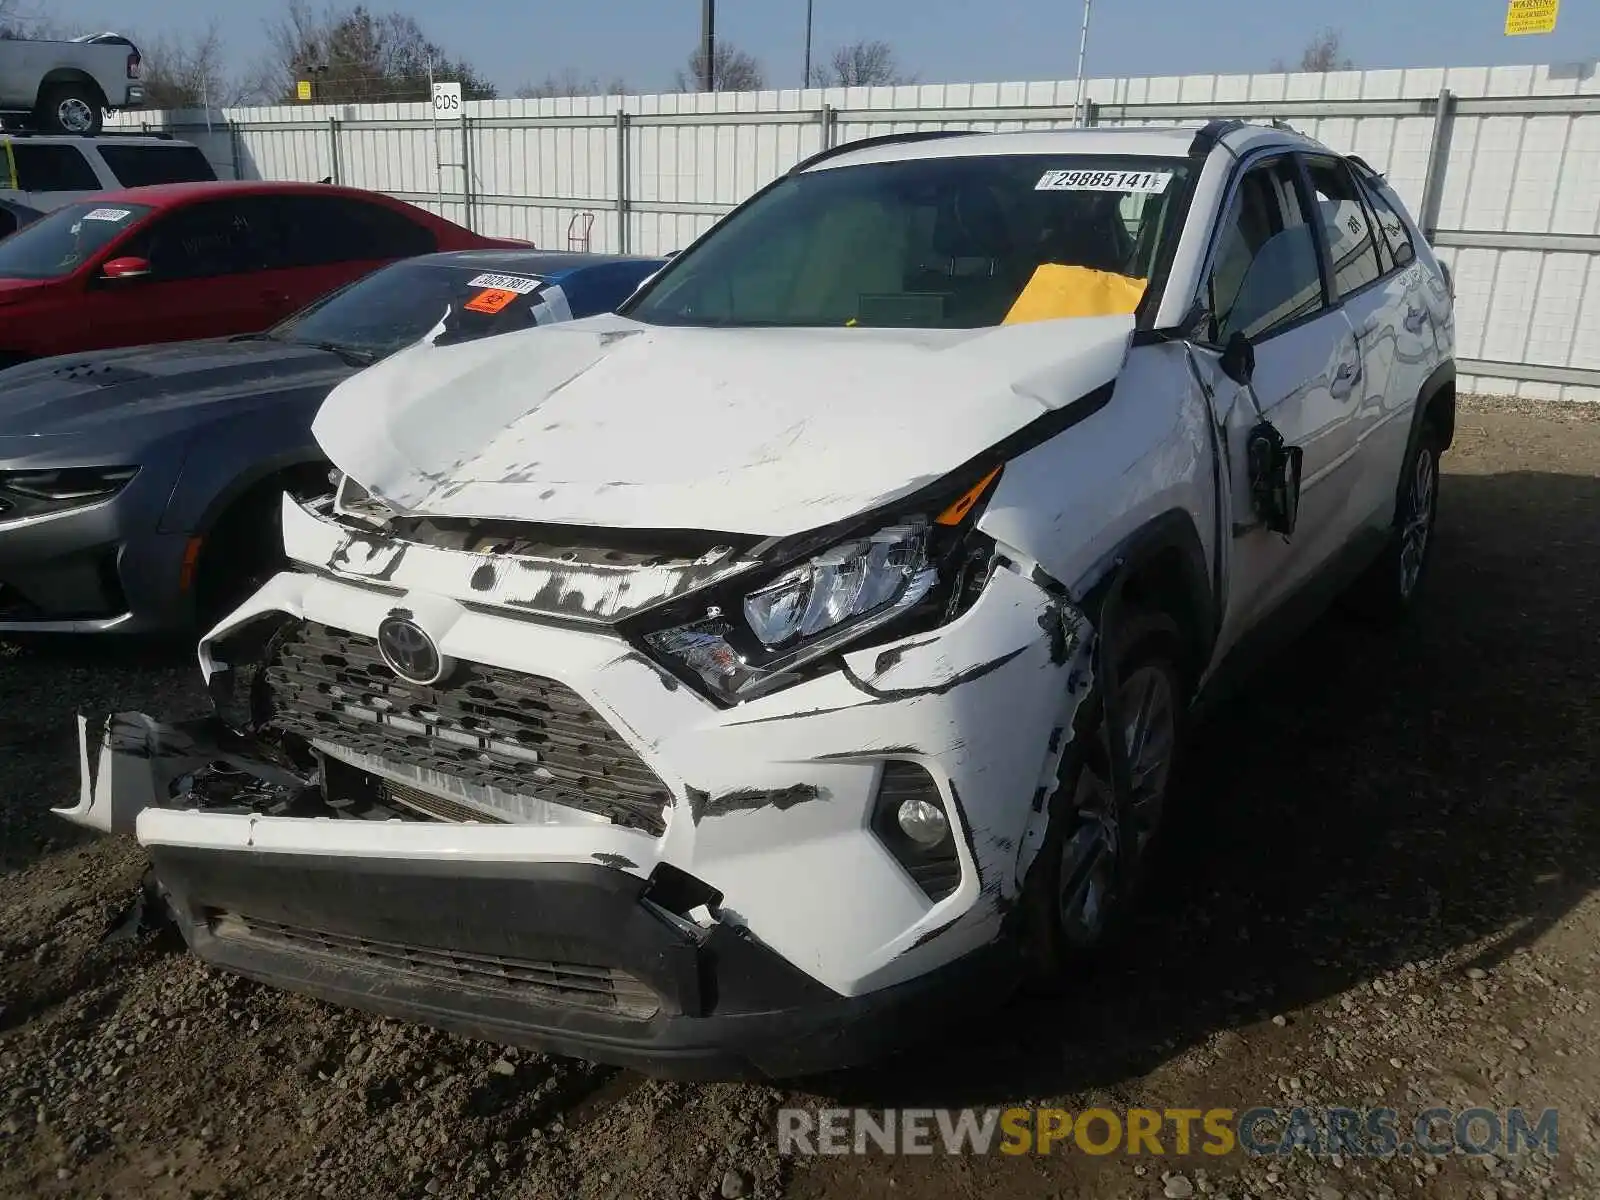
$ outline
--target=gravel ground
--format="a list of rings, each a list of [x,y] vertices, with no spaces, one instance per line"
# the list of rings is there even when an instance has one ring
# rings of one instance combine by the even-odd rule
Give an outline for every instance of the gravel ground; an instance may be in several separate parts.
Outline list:
[[[178,715],[204,707],[190,663],[162,651],[0,644],[0,1102],[0,1195],[152,1197],[905,1197],[916,1200],[1001,1193],[1015,1197],[1528,1197],[1600,1195],[1600,901],[1600,705],[1600,408],[1487,402],[1465,406],[1447,472],[1428,611],[1410,630],[1377,636],[1335,614],[1320,622],[1201,726],[1177,827],[1131,937],[1066,999],[1020,996],[986,1024],[895,1060],[794,1089],[676,1085],[349,1014],[207,970],[163,941],[103,937],[141,878],[142,854],[127,840],[81,836],[45,812],[77,788],[72,713],[122,707]],[[780,1105],[1001,1105],[1032,1100],[1079,1108],[1388,1104],[1408,1115],[1437,1104],[1561,1110],[1557,1157],[1331,1160],[1086,1158],[778,1158],[773,1114]]]

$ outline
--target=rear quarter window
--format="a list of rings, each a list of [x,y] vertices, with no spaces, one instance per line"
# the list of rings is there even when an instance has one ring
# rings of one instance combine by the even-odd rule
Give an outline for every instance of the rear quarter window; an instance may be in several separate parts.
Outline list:
[[[199,149],[191,145],[101,145],[97,147],[102,159],[122,186],[133,187],[185,182],[215,181],[215,170]]]

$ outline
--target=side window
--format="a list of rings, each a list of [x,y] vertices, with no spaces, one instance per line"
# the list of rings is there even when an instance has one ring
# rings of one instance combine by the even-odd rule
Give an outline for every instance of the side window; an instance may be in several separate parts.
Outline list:
[[[427,228],[384,206],[340,196],[288,196],[277,199],[287,237],[288,266],[310,266],[341,262],[397,259],[432,252],[438,248],[435,237]]]
[[[1396,268],[1400,268],[1410,265],[1416,258],[1414,246],[1410,232],[1405,222],[1394,207],[1385,197],[1382,189],[1369,183],[1365,191],[1374,212],[1382,239]]]
[[[1284,159],[1248,171],[1239,182],[1222,223],[1206,285],[1206,303],[1213,316],[1215,340],[1220,344],[1237,332],[1255,340],[1323,308],[1323,292],[1316,239],[1300,203],[1292,161]]]
[[[8,208],[0,205],[0,239],[16,231],[19,226],[18,216]]]
[[[1307,160],[1307,166],[1326,237],[1333,270],[1335,295],[1344,297],[1378,278],[1382,272],[1377,246],[1356,179],[1345,164],[1331,159],[1312,158]]]
[[[154,278],[163,281],[206,278],[265,269],[278,265],[279,257],[276,246],[276,227],[272,213],[258,202],[247,200],[218,200],[192,205],[160,218],[124,252],[149,259]]]
[[[40,144],[17,140],[11,143],[11,153],[14,160],[19,190],[31,192],[79,191],[101,191],[101,184],[91,165],[76,146]]]
[[[101,144],[98,149],[102,159],[123,187],[133,187],[177,182],[210,181],[216,178],[215,172],[202,152],[193,145],[176,143],[168,145]]]

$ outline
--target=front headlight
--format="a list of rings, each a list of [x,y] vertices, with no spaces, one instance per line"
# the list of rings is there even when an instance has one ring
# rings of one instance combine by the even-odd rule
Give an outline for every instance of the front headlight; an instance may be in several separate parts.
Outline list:
[[[982,505],[991,494],[1003,468],[995,465],[979,478],[966,471],[908,499],[898,511],[879,514],[880,525],[868,515],[838,530],[839,541],[818,554],[815,534],[785,558],[782,546],[775,549],[776,573],[755,586],[738,589],[736,581],[673,607],[672,616],[652,618],[668,627],[642,632],[643,649],[716,702],[732,705],[773,691],[830,668],[829,657],[877,631],[880,637],[896,637],[956,619],[984,588],[994,561],[994,544],[975,529]],[[703,607],[700,619],[687,619],[690,604]]]
[[[755,636],[770,650],[819,635],[848,621],[922,600],[937,582],[937,571],[927,565],[927,526],[902,524],[884,528],[867,538],[848,541],[820,555],[744,599],[743,612]]]
[[[941,576],[929,557],[929,526],[924,522],[902,522],[882,528],[870,536],[850,539],[816,556],[742,599],[743,627],[712,606],[704,620],[648,634],[645,639],[654,651],[689,668],[718,697],[728,701],[748,699],[793,681],[796,669],[916,607],[932,593]]]
[[[80,467],[0,472],[0,519],[43,514],[93,503],[113,497],[137,475],[139,467]]]

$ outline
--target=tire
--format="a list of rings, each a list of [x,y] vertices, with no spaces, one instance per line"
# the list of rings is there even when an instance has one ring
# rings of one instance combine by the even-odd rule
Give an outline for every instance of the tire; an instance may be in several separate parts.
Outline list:
[[[36,117],[39,127],[45,131],[94,137],[102,132],[104,115],[103,100],[95,87],[86,83],[55,84],[41,91]]]
[[[1445,444],[1443,434],[1434,422],[1425,417],[1415,446],[1407,456],[1397,488],[1397,505],[1394,525],[1384,549],[1352,587],[1347,597],[1350,607],[1366,618],[1388,623],[1401,621],[1413,611],[1427,575],[1434,538],[1440,483],[1440,460]]]
[[[1130,770],[1135,786],[1135,811],[1120,815],[1110,793],[1110,757],[1099,685],[1075,716],[1073,738],[1062,755],[1047,834],[1026,880],[1022,904],[1030,957],[1046,983],[1060,979],[1114,938],[1141,883],[1141,873],[1158,832],[1186,730],[1188,693],[1178,624],[1163,613],[1128,611],[1116,632],[1116,656],[1125,724],[1138,721],[1148,711],[1150,722],[1130,738]]]

